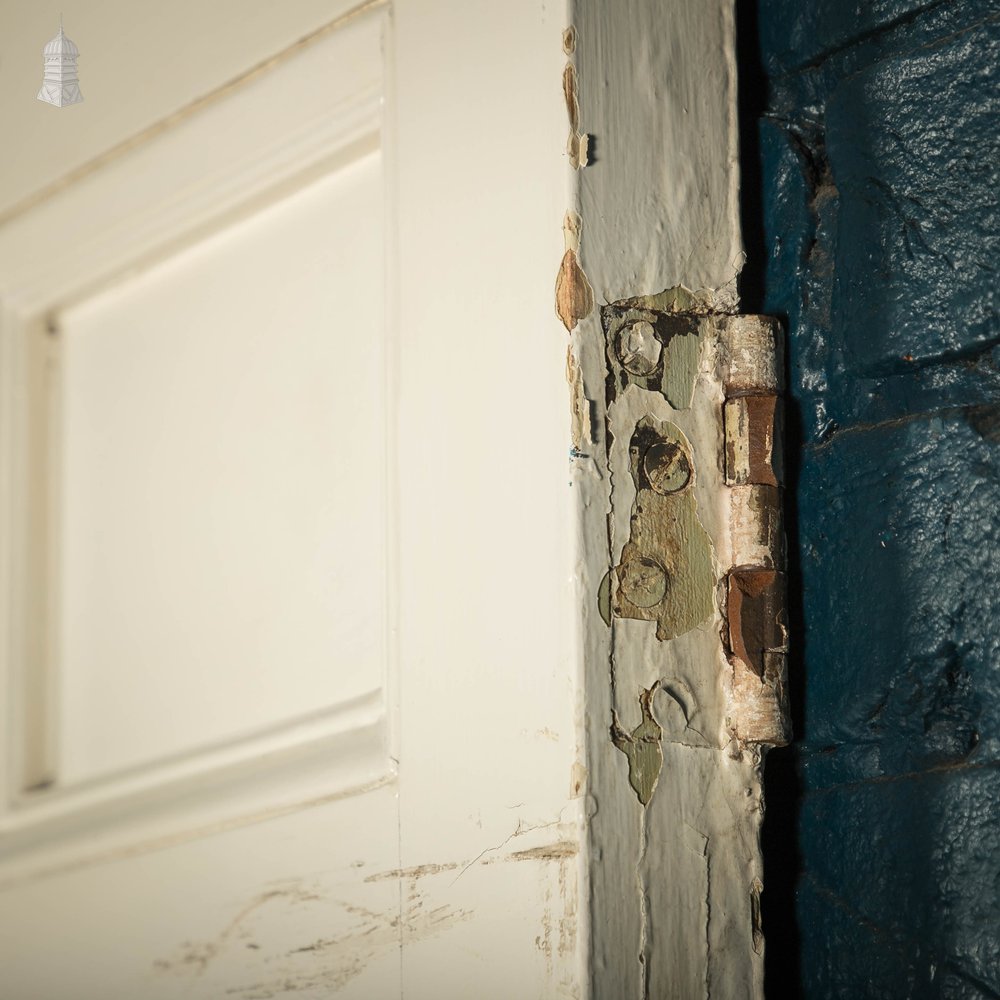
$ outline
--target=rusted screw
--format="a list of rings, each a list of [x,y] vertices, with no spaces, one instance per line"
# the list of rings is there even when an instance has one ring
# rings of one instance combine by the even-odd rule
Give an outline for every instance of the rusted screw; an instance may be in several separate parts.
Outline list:
[[[639,320],[627,326],[618,334],[617,351],[620,362],[627,372],[638,377],[648,376],[656,370],[660,362],[662,346],[656,335],[652,324],[644,320]]]
[[[643,469],[652,489],[661,496],[678,492],[687,486],[691,478],[691,465],[683,447],[680,443],[670,440],[660,440],[652,444],[647,450],[643,460]]]
[[[662,602],[667,588],[667,573],[657,561],[648,557],[636,557],[621,566],[619,570],[619,580],[622,593],[630,603],[637,607],[645,609],[654,607]]]

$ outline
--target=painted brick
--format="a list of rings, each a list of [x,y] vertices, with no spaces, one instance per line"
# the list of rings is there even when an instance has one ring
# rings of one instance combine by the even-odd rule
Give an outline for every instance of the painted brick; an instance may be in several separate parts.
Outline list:
[[[975,997],[995,995],[1000,979],[1000,954],[993,929],[998,885],[995,861],[1000,849],[1000,768],[969,766],[915,774],[900,779],[839,786],[807,797],[802,816],[803,835],[815,844],[814,859],[800,889],[801,901],[817,924],[803,935],[803,967],[807,997],[924,997],[948,995],[941,985],[949,978],[976,987]]]
[[[1000,385],[1000,302],[996,277],[1000,243],[1000,0],[876,0],[870,2],[759,0],[760,61],[769,76],[768,106],[759,128],[764,230],[764,311],[784,318],[788,328],[787,471],[792,680],[798,740],[776,772],[794,777],[767,790],[770,812],[785,828],[765,830],[766,872],[764,902],[769,997],[975,998],[1000,995]],[[793,924],[774,923],[782,904],[767,879],[795,865],[797,878],[786,883]]]
[[[811,746],[848,744],[865,756],[833,780],[851,780],[955,762],[970,757],[1000,759],[1000,632],[994,614],[1000,594],[1000,433],[981,410],[958,410],[946,415],[923,415],[903,423],[837,433],[827,442],[806,450],[799,486],[798,545],[806,627],[806,737]]]

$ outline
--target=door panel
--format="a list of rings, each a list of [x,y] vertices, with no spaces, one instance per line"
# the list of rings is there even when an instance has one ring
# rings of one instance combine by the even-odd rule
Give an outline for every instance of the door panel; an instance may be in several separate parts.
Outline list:
[[[385,674],[385,475],[382,190],[379,156],[371,153],[128,281],[59,314],[56,356],[60,381],[58,554],[56,563],[59,717],[57,774],[61,785],[89,779],[281,724],[380,688]]]
[[[0,892],[5,996],[30,998],[267,995],[268,983],[293,981],[313,996],[348,987],[360,996],[398,993],[398,960],[378,961],[399,945],[399,889],[394,878],[365,880],[398,864],[399,825],[390,721],[389,596],[391,590],[386,310],[386,193],[381,122],[383,12],[375,10],[274,61],[275,66],[20,218],[0,235],[8,286],[3,297],[4,506],[10,524],[2,565],[8,596],[6,804],[0,816]],[[44,941],[61,940],[60,964],[44,961]]]

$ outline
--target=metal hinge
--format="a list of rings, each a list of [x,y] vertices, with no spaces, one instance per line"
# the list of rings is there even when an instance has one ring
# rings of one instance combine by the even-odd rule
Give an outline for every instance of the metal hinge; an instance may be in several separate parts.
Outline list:
[[[612,477],[610,531],[613,564],[603,596],[607,618],[655,622],[655,639],[666,645],[688,636],[663,663],[637,667],[644,692],[654,679],[666,692],[688,690],[685,718],[696,708],[702,712],[698,730],[708,743],[781,745],[790,739],[786,677],[788,640],[784,538],[782,524],[782,340],[779,322],[767,317],[667,311],[649,307],[646,299],[602,307],[607,359],[607,458]],[[704,670],[721,670],[723,696],[715,697]],[[679,661],[683,657],[699,659],[701,666]]]

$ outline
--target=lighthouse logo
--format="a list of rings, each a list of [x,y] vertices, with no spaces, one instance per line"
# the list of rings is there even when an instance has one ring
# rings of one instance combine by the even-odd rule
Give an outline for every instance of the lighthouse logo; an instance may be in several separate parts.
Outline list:
[[[61,16],[58,34],[49,41],[43,49],[44,61],[44,77],[42,85],[37,95],[37,99],[58,107],[79,103],[83,101],[77,74],[77,62],[79,51],[76,45],[64,34]]]

